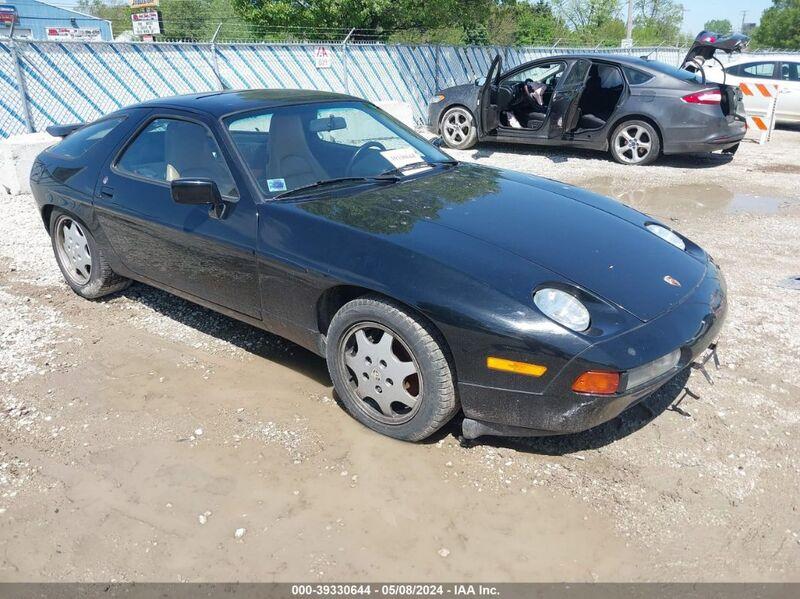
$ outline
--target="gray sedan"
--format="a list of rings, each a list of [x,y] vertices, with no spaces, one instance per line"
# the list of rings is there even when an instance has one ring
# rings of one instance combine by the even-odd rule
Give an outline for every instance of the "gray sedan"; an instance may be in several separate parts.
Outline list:
[[[747,39],[732,41],[703,32],[697,39],[680,69],[648,58],[598,54],[553,56],[526,63],[503,73],[501,56],[495,58],[486,77],[471,83],[441,90],[430,100],[428,125],[431,131],[440,135],[447,146],[457,149],[467,149],[482,141],[561,146],[607,151],[620,163],[638,165],[653,163],[661,154],[722,151],[733,154],[747,131],[740,89],[728,85],[708,82],[697,62],[712,59],[716,50],[727,52],[741,50]]]

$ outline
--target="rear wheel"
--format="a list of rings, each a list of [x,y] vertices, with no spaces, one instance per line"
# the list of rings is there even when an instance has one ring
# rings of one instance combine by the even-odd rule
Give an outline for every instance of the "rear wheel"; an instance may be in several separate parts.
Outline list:
[[[657,159],[661,151],[659,135],[653,126],[646,121],[630,120],[622,123],[615,129],[611,136],[610,151],[616,161],[623,164],[638,165],[649,165]]]
[[[462,107],[454,107],[447,110],[444,114],[442,118],[440,127],[442,138],[448,147],[456,149],[468,149],[474,146],[477,141],[477,130],[474,118],[470,111]]]
[[[57,210],[51,215],[50,226],[51,241],[58,265],[68,285],[79,295],[88,299],[95,299],[126,288],[131,281],[114,273],[85,224],[70,214]]]
[[[327,359],[329,371],[340,399],[352,416],[368,427],[384,435],[408,441],[417,441],[428,437],[449,421],[459,409],[455,391],[454,379],[443,342],[428,324],[392,302],[379,298],[366,297],[354,300],[344,305],[332,320],[327,337]]]

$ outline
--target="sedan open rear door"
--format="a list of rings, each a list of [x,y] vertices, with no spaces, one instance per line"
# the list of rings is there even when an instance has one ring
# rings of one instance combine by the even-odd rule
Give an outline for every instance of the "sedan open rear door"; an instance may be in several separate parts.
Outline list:
[[[559,137],[575,129],[581,116],[579,106],[581,98],[586,88],[586,84],[592,64],[590,60],[580,58],[573,62],[568,73],[561,80],[553,93],[549,115],[549,122],[548,137],[552,139]]]
[[[499,124],[499,111],[496,103],[497,93],[497,88],[502,66],[502,57],[498,54],[493,60],[479,95],[480,123],[479,129],[481,137],[496,129]]]

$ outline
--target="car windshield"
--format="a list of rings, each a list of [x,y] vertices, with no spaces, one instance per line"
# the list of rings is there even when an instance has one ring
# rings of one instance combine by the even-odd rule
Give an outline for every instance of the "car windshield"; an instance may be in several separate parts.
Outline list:
[[[659,61],[646,59],[645,62],[648,67],[653,70],[662,73],[672,76],[684,81],[701,83],[701,79],[699,73],[693,73],[684,69],[681,69]]]
[[[233,115],[224,121],[239,152],[264,194],[272,198],[302,188],[313,188],[316,183],[340,180],[358,183],[389,173],[407,176],[427,169],[425,163],[435,164],[452,162],[448,156],[378,109],[364,102],[350,101],[289,106]],[[402,168],[413,164],[416,168]]]

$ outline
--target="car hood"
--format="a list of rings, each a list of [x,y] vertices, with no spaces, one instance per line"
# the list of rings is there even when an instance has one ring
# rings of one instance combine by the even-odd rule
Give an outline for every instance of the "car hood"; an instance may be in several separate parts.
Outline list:
[[[642,321],[652,319],[678,303],[697,286],[704,276],[706,266],[702,261],[662,240],[643,227],[651,219],[613,200],[557,182],[512,172],[464,164],[439,173],[418,176],[391,186],[378,188],[345,200],[322,200],[305,207],[313,212],[358,228],[392,237],[397,236],[397,243],[411,244],[415,235],[436,235],[436,227],[446,227],[465,235],[464,254],[483,251],[488,243],[532,262],[555,274],[553,280],[565,279],[626,310]],[[531,280],[531,287],[548,282]],[[679,282],[679,286],[668,283],[666,278]],[[493,280],[494,285],[503,286],[502,280]]]

